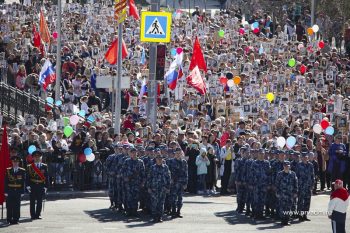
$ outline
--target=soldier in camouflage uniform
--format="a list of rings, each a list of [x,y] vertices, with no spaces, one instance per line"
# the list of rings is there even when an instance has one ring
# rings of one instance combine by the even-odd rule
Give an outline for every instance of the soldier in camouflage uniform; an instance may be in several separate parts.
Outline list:
[[[293,197],[296,197],[298,192],[298,180],[296,175],[295,172],[291,171],[290,168],[290,162],[285,160],[283,164],[284,167],[285,168],[281,171],[277,173],[275,184],[276,184],[277,192],[277,196],[279,203],[279,212],[281,213],[282,225],[290,225],[289,220],[290,214],[286,213],[288,212],[291,213]]]
[[[127,145],[118,145],[119,150],[117,155],[116,172],[115,187],[116,203],[116,207],[118,210],[118,211],[122,212],[126,209],[123,208],[124,198],[124,186],[122,174],[122,168],[124,163],[127,158],[129,158],[128,153],[129,146]]]
[[[138,212],[137,214],[138,207],[138,203],[140,199],[140,193],[141,189],[144,185],[145,181],[145,169],[143,161],[137,157],[137,150],[132,147],[129,153],[131,158],[127,158],[124,163],[122,169],[122,176],[124,184],[125,200],[124,204],[127,212],[127,216],[138,217]]]
[[[176,148],[175,151],[175,155],[173,159],[168,160],[168,164],[171,174],[171,180],[170,195],[169,197],[172,211],[171,212],[172,217],[177,217],[182,218],[181,213],[181,209],[183,205],[183,194],[188,182],[188,167],[187,162],[186,160],[182,158],[182,152],[181,148]]]
[[[145,170],[146,177],[147,177],[151,167],[154,163],[154,157],[153,152],[154,154],[154,148],[152,147],[147,147],[146,149],[142,148],[138,148],[140,153],[140,154],[144,154],[140,159],[144,162]],[[141,191],[140,202],[140,209],[142,209],[145,214],[149,214],[150,212],[150,197],[147,188],[147,179],[145,182],[145,186],[143,187]]]
[[[273,194],[273,209],[272,214],[275,214],[275,218],[278,219],[280,218],[281,214],[279,211],[280,211],[279,204],[277,196],[277,190],[276,179],[278,172],[282,171],[283,169],[283,164],[285,159],[285,155],[284,151],[280,150],[276,150],[275,154],[276,153],[278,157],[273,163],[271,163],[272,172],[271,177],[272,186]]]
[[[242,213],[244,208],[246,197],[245,187],[244,182],[244,171],[245,163],[247,159],[249,151],[248,147],[244,146],[242,146],[239,151],[240,156],[239,158],[235,160],[234,168],[236,175],[235,179],[237,194],[237,207],[236,211],[239,213]]]
[[[298,197],[297,208],[299,215],[299,217],[298,215],[300,221],[310,221],[307,217],[307,216],[306,212],[310,210],[311,197],[315,179],[314,177],[315,177],[313,165],[309,160],[308,152],[303,152],[302,155],[302,161],[297,165],[296,170],[296,174],[299,182],[298,183]]]
[[[270,163],[266,160],[264,160],[264,151],[263,149],[258,152],[258,158],[252,163],[251,170],[252,176],[252,180],[254,184],[253,196],[254,216],[255,218],[259,219],[263,218],[263,215],[264,205],[266,201],[267,187],[269,183],[269,179]]]
[[[147,182],[148,180],[147,186],[151,201],[151,209],[154,222],[162,222],[162,218],[164,210],[164,205],[166,193],[169,193],[170,189],[170,178],[171,180],[170,172],[168,166],[164,163],[160,152],[157,152],[156,159],[156,164],[153,165],[150,170],[147,177]]]
[[[105,167],[108,181],[108,195],[110,200],[111,206],[108,208],[113,209],[114,209],[116,205],[116,202],[114,198],[114,190],[115,186],[114,182],[115,182],[114,176],[116,175],[115,172],[114,161],[117,154],[120,150],[119,148],[115,147],[115,153],[108,156],[105,163]]]
[[[245,199],[246,207],[246,211],[245,215],[247,216],[251,215],[251,207],[253,200],[253,188],[254,186],[252,178],[251,170],[251,166],[254,161],[251,155],[252,154],[256,152],[252,149],[249,151],[252,153],[250,154],[248,154],[247,159],[244,165],[244,169],[243,182],[246,188],[246,201]]]

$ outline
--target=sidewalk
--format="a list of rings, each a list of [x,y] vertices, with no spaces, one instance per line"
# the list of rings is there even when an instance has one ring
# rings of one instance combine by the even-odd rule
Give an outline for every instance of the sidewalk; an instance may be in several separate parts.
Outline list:
[[[107,197],[107,191],[105,190],[92,190],[88,191],[48,191],[46,198],[48,200],[67,199],[81,198],[90,197]],[[29,199],[29,195],[27,192],[22,199],[23,200],[28,201]]]

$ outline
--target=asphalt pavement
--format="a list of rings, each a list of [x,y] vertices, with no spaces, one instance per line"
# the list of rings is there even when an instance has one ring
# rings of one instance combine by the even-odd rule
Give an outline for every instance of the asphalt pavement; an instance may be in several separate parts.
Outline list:
[[[258,231],[271,232],[285,232],[326,233],[331,232],[331,224],[325,213],[328,203],[329,195],[319,195],[312,198],[311,210],[313,213],[309,214],[310,222],[300,222],[296,220],[289,226],[283,227],[275,221],[269,219],[256,222],[245,216],[236,213],[235,197],[231,196],[187,196],[184,198],[183,219],[173,219],[166,217],[163,223],[153,224],[150,218],[142,215],[140,219],[129,219],[119,213],[109,210],[109,201],[104,192],[91,192],[83,198],[83,192],[76,196],[72,193],[69,195],[60,194],[66,199],[58,199],[58,193],[54,199],[51,193],[51,198],[46,202],[44,210],[42,214],[43,219],[39,220],[31,221],[29,213],[29,201],[22,202],[20,225],[7,226],[2,219],[0,226],[0,232],[9,233],[24,232],[43,233],[41,232],[56,233],[74,232],[87,233],[124,232],[161,233],[195,233],[218,232],[222,233],[229,232],[254,232]],[[350,216],[348,215],[347,227],[350,229]]]

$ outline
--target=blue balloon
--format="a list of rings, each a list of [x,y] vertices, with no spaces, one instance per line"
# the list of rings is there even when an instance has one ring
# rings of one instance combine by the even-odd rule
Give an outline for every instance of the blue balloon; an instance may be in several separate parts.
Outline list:
[[[95,118],[91,115],[86,119],[91,123],[93,123],[95,120]]]
[[[176,56],[176,49],[174,48],[172,49],[171,50],[171,54],[172,56]]]
[[[54,99],[51,97],[47,97],[46,100],[49,104],[53,104],[54,103]]]
[[[87,156],[91,154],[92,154],[92,149],[90,148],[85,148],[84,150],[84,154]]]
[[[85,110],[80,110],[79,113],[80,116],[85,117],[86,113],[85,114]]]
[[[56,106],[61,106],[62,105],[62,101],[61,100],[57,100],[55,103]]]
[[[258,22],[254,22],[252,25],[252,26],[254,29],[259,28],[259,23]]]
[[[329,135],[333,135],[335,131],[333,127],[332,126],[328,126],[325,131],[326,134]]]
[[[35,152],[37,148],[36,147],[35,145],[31,145],[30,147],[29,145],[28,152],[30,155],[34,152]]]
[[[296,138],[292,136],[291,136],[287,138],[286,143],[286,144],[288,148],[292,148],[296,143]]]

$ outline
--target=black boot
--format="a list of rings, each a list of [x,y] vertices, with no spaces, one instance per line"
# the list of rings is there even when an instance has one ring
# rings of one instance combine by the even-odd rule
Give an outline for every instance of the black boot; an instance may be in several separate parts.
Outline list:
[[[307,215],[304,215],[303,218],[304,221],[311,221],[311,220],[307,218]]]
[[[171,211],[171,214],[172,218],[176,218],[177,216],[176,208],[174,206]]]

